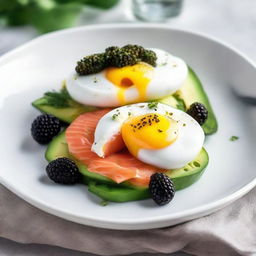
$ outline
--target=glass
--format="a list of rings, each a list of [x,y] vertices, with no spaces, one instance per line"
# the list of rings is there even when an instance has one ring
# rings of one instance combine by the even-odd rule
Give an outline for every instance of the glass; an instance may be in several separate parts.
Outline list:
[[[155,22],[165,21],[166,19],[177,16],[180,14],[182,7],[183,0],[132,0],[132,10],[135,17],[141,20]]]

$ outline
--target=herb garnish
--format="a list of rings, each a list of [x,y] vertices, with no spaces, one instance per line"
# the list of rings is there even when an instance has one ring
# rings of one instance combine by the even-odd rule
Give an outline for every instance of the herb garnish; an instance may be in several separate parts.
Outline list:
[[[152,101],[154,102],[149,102],[148,104],[148,108],[151,109],[157,108],[158,104],[158,102],[156,102]]]
[[[239,139],[239,137],[237,136],[231,136],[229,140],[231,141],[235,141]]]
[[[160,65],[157,65],[160,67],[168,65],[167,64],[167,62],[165,62],[161,63]]]
[[[46,92],[44,95],[45,99],[46,98],[48,105],[61,108],[66,107],[70,107],[69,100],[72,100],[66,88],[67,87],[63,87],[60,92],[53,91],[51,92]]]
[[[173,94],[173,96],[176,100],[177,101],[176,108],[177,108],[183,111],[186,111],[186,107],[183,99],[182,99],[178,93],[174,93],[176,94]]]
[[[79,104],[73,100],[69,94],[65,86],[64,85],[60,91],[60,92],[55,91],[47,92],[44,94],[45,102],[43,105],[47,105],[58,108],[63,108],[73,106]]]
[[[107,206],[108,205],[108,201],[104,200],[103,199],[100,203],[101,206]]]
[[[120,113],[116,113],[112,115],[112,120],[116,120],[116,119]]]

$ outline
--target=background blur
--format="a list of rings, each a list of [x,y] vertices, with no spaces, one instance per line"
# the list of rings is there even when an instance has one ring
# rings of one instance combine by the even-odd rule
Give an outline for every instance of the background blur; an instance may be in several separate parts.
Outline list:
[[[132,10],[132,0],[0,0],[0,54],[41,34],[46,32],[68,27],[99,23],[110,23],[143,22],[134,17]],[[216,36],[229,42],[256,57],[255,49],[254,47],[256,39],[255,29],[256,25],[256,0],[230,0],[226,1],[220,0],[184,0],[182,9],[180,15],[169,19],[164,22],[171,26],[205,33]],[[155,7],[149,16],[154,13]],[[136,2],[142,2],[146,0],[139,0]]]
[[[23,43],[32,39],[43,33],[68,27],[101,23],[113,23],[144,22],[134,17],[134,8],[132,11],[132,0],[24,0],[0,0],[0,55]],[[247,55],[256,62],[256,0],[184,0],[180,15],[163,21],[168,26],[175,28],[186,29],[197,32],[201,32],[218,38],[234,46]],[[30,256],[34,255],[41,256],[45,255],[64,256],[88,256],[88,254],[55,247],[47,245],[23,245],[0,237],[0,256]],[[151,20],[153,13],[154,15],[156,6],[146,16],[147,20]],[[184,255],[188,254],[176,253],[171,256]]]

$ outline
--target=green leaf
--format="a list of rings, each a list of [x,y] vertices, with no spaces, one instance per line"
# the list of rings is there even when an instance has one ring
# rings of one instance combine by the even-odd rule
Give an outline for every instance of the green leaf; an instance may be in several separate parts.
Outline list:
[[[0,0],[0,12],[1,24],[7,24],[13,26],[21,25],[30,24],[36,27],[39,32],[44,33],[52,31],[66,28],[71,27],[75,25],[78,18],[85,5],[89,5],[98,8],[104,9],[108,9],[112,7],[117,4],[119,0]]]
[[[8,24],[8,20],[6,16],[1,15],[1,12],[0,14],[0,28],[7,25]]]
[[[239,139],[239,137],[237,136],[231,136],[229,140],[231,141],[235,141]]]
[[[31,9],[30,23],[35,26],[38,30],[39,32],[44,33],[56,30],[67,28],[75,25],[77,19],[83,8],[83,5],[78,3],[69,3],[65,4],[61,4],[49,9],[45,9],[38,7]]]
[[[16,0],[16,2],[17,2],[21,5],[28,5],[31,0]]]
[[[109,202],[106,200],[102,200],[100,203],[101,206],[107,206]]]
[[[158,105],[158,102],[154,101],[152,101],[148,103],[148,108],[151,109],[156,109]]]
[[[6,17],[8,21],[8,25],[12,26],[25,25],[29,23],[29,19],[28,18],[30,14],[29,9],[23,6],[18,6],[14,9],[10,10],[7,12],[6,13]]]
[[[43,105],[51,106],[57,108],[61,108],[72,107],[80,104],[76,102],[71,98],[65,86],[60,90],[60,92],[55,91],[47,92],[44,95],[44,99],[45,97],[46,101]]]
[[[0,12],[5,12],[5,16],[7,13],[7,12],[14,9],[18,6],[19,6],[19,3],[15,0],[0,0]]]
[[[85,3],[91,6],[98,8],[107,9],[111,8],[119,2],[119,0],[88,0],[86,1],[85,2]]]
[[[43,9],[48,9],[48,10],[53,8],[56,7],[56,3],[55,0],[33,0],[37,6]],[[21,0],[23,1],[25,0]]]
[[[119,2],[119,0],[72,0],[56,0],[56,2],[61,4],[66,3],[71,3],[69,2],[77,3],[81,3],[85,5],[89,5],[93,7],[104,9],[108,9],[111,8]]]
[[[173,97],[176,99],[177,103],[176,108],[177,108],[183,111],[186,111],[186,107],[184,101],[180,96],[178,93],[174,93],[176,94],[173,94]]]

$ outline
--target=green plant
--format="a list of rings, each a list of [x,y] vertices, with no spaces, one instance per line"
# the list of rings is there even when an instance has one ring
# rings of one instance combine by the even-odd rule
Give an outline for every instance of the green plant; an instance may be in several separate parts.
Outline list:
[[[108,9],[114,6],[120,0],[0,0],[0,25],[3,24],[11,26],[14,26],[30,24],[36,28],[40,33],[44,33],[56,30],[74,26],[76,23],[77,19],[85,6],[90,6],[103,9]]]

